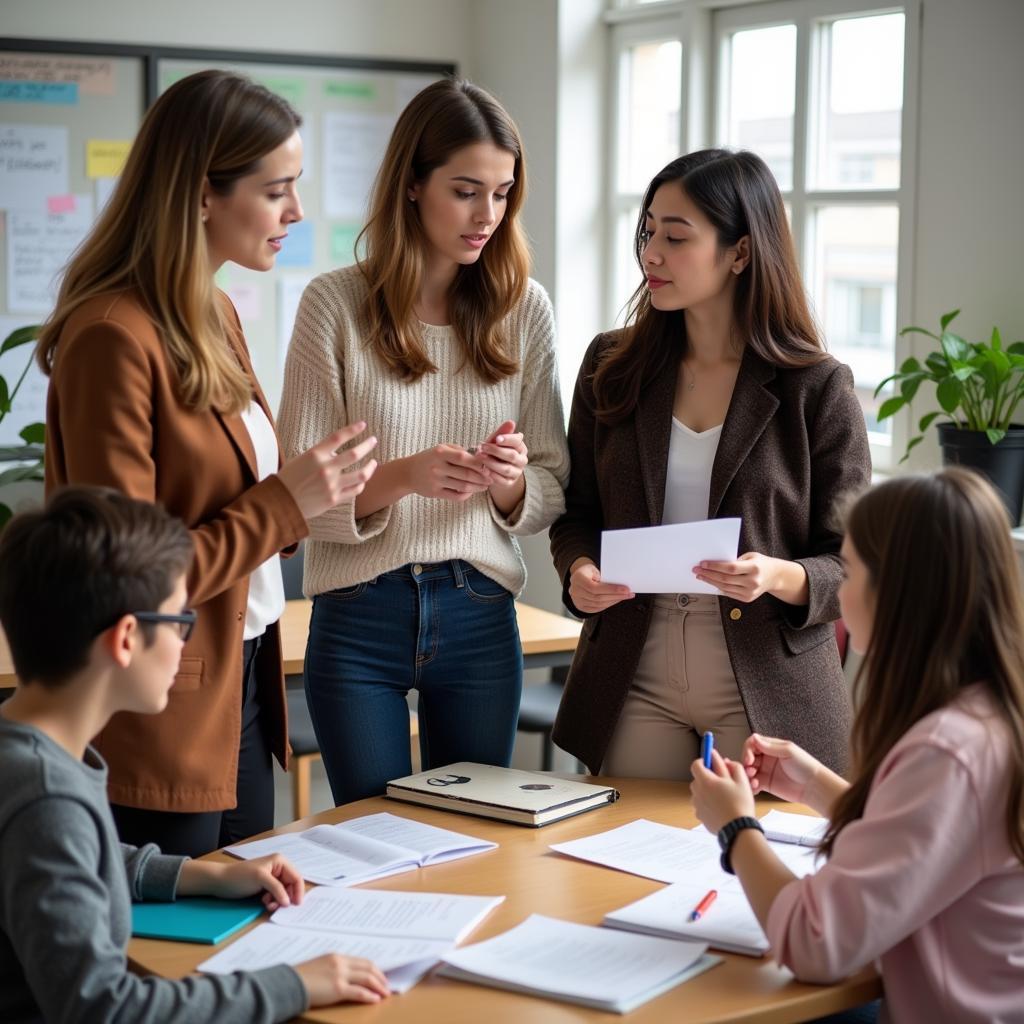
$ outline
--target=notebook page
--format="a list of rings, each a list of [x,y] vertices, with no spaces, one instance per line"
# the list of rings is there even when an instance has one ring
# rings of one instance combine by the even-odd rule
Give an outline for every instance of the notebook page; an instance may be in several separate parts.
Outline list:
[[[462,939],[506,897],[471,896],[434,893],[344,889],[320,887],[306,894],[301,904],[278,909],[271,918],[273,922],[291,927],[367,935],[397,936],[413,939],[445,941],[453,945]]]
[[[386,812],[381,812],[340,823],[335,828],[355,832],[414,851],[422,863],[430,862],[437,863],[497,848],[496,843],[434,826]]]

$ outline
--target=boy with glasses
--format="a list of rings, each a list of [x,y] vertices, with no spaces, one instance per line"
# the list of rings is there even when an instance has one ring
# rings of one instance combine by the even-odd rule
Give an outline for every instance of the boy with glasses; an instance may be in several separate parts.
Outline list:
[[[180,894],[237,898],[261,892],[268,910],[302,900],[303,881],[281,855],[240,863],[211,863],[161,854],[155,846],[129,847],[119,843],[106,798],[106,765],[89,743],[116,712],[156,713],[164,709],[195,614],[186,609],[185,573],[192,556],[192,540],[183,525],[160,508],[98,487],[59,491],[43,510],[16,516],[0,536],[0,617],[21,686],[0,708],[0,982],[0,1019],[8,1024],[37,1021],[197,1024],[201,1022],[275,1022],[341,999],[375,1002],[389,991],[382,973],[367,961],[332,955],[298,965],[173,981],[129,974],[125,956],[132,900],[172,900]]]

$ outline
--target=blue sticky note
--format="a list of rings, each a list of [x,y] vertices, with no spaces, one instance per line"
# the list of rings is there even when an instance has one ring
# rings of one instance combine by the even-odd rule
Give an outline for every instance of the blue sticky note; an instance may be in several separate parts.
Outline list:
[[[132,905],[132,936],[138,937],[208,944],[216,944],[261,915],[265,909],[259,900],[225,900],[203,897],[190,897],[167,903],[140,903]]]
[[[78,83],[72,82],[63,83],[24,81],[1,81],[0,86],[0,102],[28,102],[50,104],[77,105],[78,101]]]
[[[281,267],[307,267],[313,264],[313,223],[308,221],[301,221],[290,225],[287,229],[287,236],[282,243],[282,248],[276,259],[276,266]]]

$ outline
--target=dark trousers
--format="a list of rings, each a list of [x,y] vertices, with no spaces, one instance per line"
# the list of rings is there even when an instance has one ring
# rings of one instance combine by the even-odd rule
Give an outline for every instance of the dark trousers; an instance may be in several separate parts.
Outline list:
[[[461,559],[441,563],[408,565],[364,583],[318,595],[314,600],[305,665],[306,697],[335,802],[339,804],[383,793],[388,781],[411,773],[409,709],[406,698],[411,688],[418,690],[419,738],[423,770],[464,760],[507,767],[512,756],[522,685],[522,657],[512,593]]]
[[[272,828],[274,816],[274,789],[271,751],[260,712],[255,667],[260,638],[244,642],[243,651],[241,733],[235,808],[222,811],[189,813],[148,810],[113,804],[111,809],[121,841],[136,846],[154,843],[165,853],[197,857]]]

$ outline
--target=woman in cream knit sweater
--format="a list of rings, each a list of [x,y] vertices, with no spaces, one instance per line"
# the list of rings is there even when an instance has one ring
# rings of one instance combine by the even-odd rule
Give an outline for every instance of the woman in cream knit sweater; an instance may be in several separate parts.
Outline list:
[[[376,182],[365,237],[366,259],[313,280],[303,296],[287,361],[279,425],[287,450],[300,451],[329,427],[359,418],[378,439],[380,467],[357,501],[344,504],[312,522],[305,563],[305,592],[314,598],[305,676],[306,695],[336,803],[381,793],[387,781],[410,772],[408,692],[418,689],[422,767],[435,767],[462,760],[507,765],[511,757],[521,690],[521,656],[513,600],[525,582],[525,567],[515,536],[542,532],[563,510],[568,461],[555,362],[552,307],[543,289],[528,277],[528,252],[517,218],[526,190],[522,144],[511,118],[491,96],[466,82],[446,80],[431,85],[412,100],[397,122]]]

